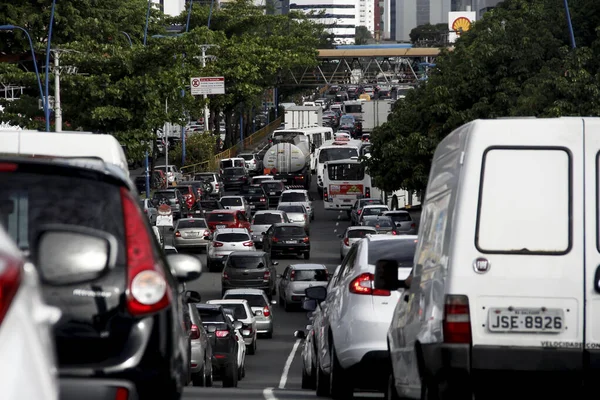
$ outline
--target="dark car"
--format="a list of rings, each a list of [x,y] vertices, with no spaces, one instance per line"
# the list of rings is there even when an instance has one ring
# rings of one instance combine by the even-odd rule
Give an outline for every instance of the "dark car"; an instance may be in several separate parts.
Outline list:
[[[269,202],[269,206],[275,206],[279,203],[279,199],[281,195],[281,193],[285,190],[285,186],[283,182],[279,180],[273,180],[269,181],[263,181],[260,185],[264,190],[268,197]]]
[[[221,379],[224,387],[237,387],[238,381],[238,367],[237,362],[239,345],[235,331],[242,328],[242,323],[238,321],[232,323],[225,313],[221,305],[200,304],[196,304],[197,309],[203,324],[208,333],[210,343],[212,348],[213,356],[213,374]]]
[[[184,304],[180,283],[199,277],[202,269],[194,257],[179,254],[166,256],[160,251],[148,221],[140,207],[136,192],[127,173],[115,166],[98,162],[22,158],[0,159],[0,203],[2,211],[0,221],[21,249],[28,252],[40,275],[44,299],[49,305],[59,308],[62,314],[53,331],[61,380],[73,382],[84,378],[87,390],[92,394],[99,383],[108,380],[122,380],[135,385],[140,398],[178,398],[189,381],[190,341],[184,318]],[[83,211],[80,206],[87,203],[94,198],[94,207]],[[61,395],[68,399],[69,388],[63,387]]]
[[[208,199],[206,200],[201,200],[200,202],[200,206],[205,213],[215,210],[225,209],[224,208],[218,199]]]
[[[275,267],[279,263],[271,261],[269,254],[262,251],[243,251],[230,253],[225,263],[221,279],[222,293],[229,289],[240,288],[250,288],[263,289],[270,299],[276,292],[276,283],[277,275]]]
[[[229,190],[241,187],[249,183],[249,176],[245,168],[239,167],[230,167],[224,169],[222,174],[225,190]]]
[[[170,206],[172,210],[173,216],[176,220],[177,219],[181,218],[183,214],[189,213],[189,209],[185,200],[182,194],[179,190],[175,188],[165,189],[155,191],[152,198],[152,202],[157,209],[161,205],[165,204]]]
[[[290,223],[280,223],[272,225],[265,233],[263,240],[263,250],[273,256],[281,254],[290,254],[303,255],[305,260],[310,258],[310,240],[304,228],[300,226]]]
[[[250,205],[252,210],[267,210],[269,207],[269,200],[267,195],[263,187],[259,185],[253,185],[249,186],[245,186],[241,188],[239,194],[245,197],[247,201]]]

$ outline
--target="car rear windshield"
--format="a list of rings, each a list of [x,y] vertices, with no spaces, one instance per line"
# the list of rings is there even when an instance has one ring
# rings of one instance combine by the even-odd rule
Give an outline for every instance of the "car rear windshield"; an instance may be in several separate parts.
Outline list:
[[[207,221],[210,222],[234,222],[235,220],[234,215],[229,213],[209,213],[207,217]]]
[[[200,202],[201,207],[206,210],[212,210],[219,209],[221,208],[219,202],[216,200],[206,200]]]
[[[322,269],[316,269],[314,270],[295,270],[294,274],[293,281],[311,281],[326,282],[328,275],[326,270]]]
[[[190,189],[189,186],[177,186],[177,189],[183,194],[188,194],[190,193]]]
[[[222,313],[219,311],[208,310],[198,309],[198,312],[203,323],[204,324],[219,323],[221,324],[226,322],[224,317]]]
[[[287,206],[279,206],[278,209],[279,210],[291,213],[304,213],[304,209],[302,206],[298,205],[294,206],[290,205],[285,205]]]
[[[238,156],[244,159],[244,160],[249,161],[253,160],[254,156],[251,154],[242,154]]]
[[[304,193],[292,192],[290,193],[283,193],[281,197],[281,202],[302,202],[306,201],[306,196]]]
[[[173,199],[177,196],[175,196],[175,192],[171,192],[171,191],[169,192],[155,192],[153,198],[159,200],[157,199],[162,199],[164,198],[169,199]]]
[[[363,207],[369,205],[375,205],[382,204],[382,201],[379,199],[362,199],[361,198],[359,207]]]
[[[233,318],[239,320],[248,318],[244,305],[240,303],[236,303],[234,304],[223,304],[223,306],[233,310]]]
[[[248,303],[250,307],[263,307],[267,304],[263,296],[258,294],[229,294],[224,297],[224,299],[240,299],[247,300]]]
[[[194,180],[203,180],[214,181],[214,175],[212,174],[197,174],[194,176]]]
[[[280,235],[293,236],[305,236],[305,232],[303,227],[298,226],[280,226],[275,229],[275,233]]]
[[[124,248],[125,238],[122,206],[119,186],[93,179],[88,179],[75,176],[54,175],[32,172],[18,171],[0,174],[0,223],[20,248],[28,251],[32,242],[37,236],[41,227],[51,224],[58,224],[95,229],[114,236],[118,247],[116,265],[125,265],[125,252]],[[50,276],[60,271],[47,271]],[[94,206],[88,207],[92,198]],[[76,274],[83,271],[72,271]],[[64,276],[64,270],[59,273]]]
[[[363,211],[363,215],[378,215],[384,212],[384,211],[388,211],[386,207],[368,207],[370,208],[365,208]]]
[[[218,234],[215,240],[221,242],[240,242],[249,241],[250,239],[248,234],[244,233],[220,233],[222,234]]]
[[[256,225],[270,225],[275,223],[279,223],[283,222],[283,218],[281,214],[273,213],[266,213],[262,214],[256,214],[254,217],[253,224]]]
[[[262,195],[265,193],[261,187],[244,187],[240,192],[240,194]]]
[[[417,244],[417,240],[407,239],[409,240],[392,240],[372,241],[369,243],[368,256],[368,264],[375,265],[376,262],[381,259],[392,259],[397,261],[405,267],[408,267],[412,264]]]
[[[366,229],[362,230],[356,229],[357,230],[352,230],[348,231],[347,237],[351,239],[359,238],[363,238],[368,234],[372,234],[376,232],[370,229]]]
[[[224,170],[223,174],[227,176],[239,175],[243,175],[244,173],[244,169],[242,168],[228,168]]]
[[[284,190],[284,187],[283,182],[270,182],[266,181],[261,184],[265,189],[267,191],[280,191]]]
[[[391,214],[385,214],[388,216],[395,222],[403,222],[412,221],[412,219],[408,213],[395,213]]]
[[[193,220],[180,220],[177,225],[178,230],[179,229],[192,228],[206,228],[207,226],[206,221],[203,219],[195,219]]]
[[[393,223],[392,223],[391,219],[383,218],[372,219],[368,218],[370,219],[365,219],[365,224],[366,226],[370,226],[378,228],[388,228],[393,227]]]
[[[221,200],[221,204],[225,207],[238,206],[242,206],[242,201],[241,199],[236,197],[237,198],[222,198]]]
[[[247,255],[241,256],[235,255],[228,258],[227,266],[234,268],[247,269],[261,269],[266,267],[266,261],[263,256],[245,256]]]

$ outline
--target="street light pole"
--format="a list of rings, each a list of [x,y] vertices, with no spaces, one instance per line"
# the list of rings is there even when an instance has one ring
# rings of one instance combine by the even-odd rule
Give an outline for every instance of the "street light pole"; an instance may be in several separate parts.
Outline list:
[[[62,132],[62,114],[60,94],[60,69],[59,62],[60,56],[58,51],[54,51],[54,67],[55,89],[55,95],[54,93],[55,101],[55,132]]]
[[[133,46],[131,37],[130,36],[127,32],[123,31],[121,33],[127,38],[130,45],[131,48]]]
[[[52,0],[50,19],[48,30],[47,46],[46,55],[46,60],[45,64],[46,68],[45,83],[45,102],[46,106],[45,109],[46,131],[50,133],[50,109],[48,105],[49,103],[49,83],[50,63],[51,43],[55,10],[56,0]]]
[[[143,41],[143,45],[145,46],[147,42],[147,36],[148,28],[150,13],[152,2],[152,0],[148,0],[148,3],[146,17],[144,32]]]
[[[576,45],[572,23],[569,9],[568,0],[564,0],[564,4],[567,21],[570,36],[570,40],[572,49],[576,49]]]
[[[204,94],[203,96],[205,104],[204,111],[204,130],[205,132],[209,130],[209,110],[208,103],[207,98],[208,100],[207,94]],[[202,56],[202,64],[203,70],[206,66],[206,52],[207,46],[201,46]]]

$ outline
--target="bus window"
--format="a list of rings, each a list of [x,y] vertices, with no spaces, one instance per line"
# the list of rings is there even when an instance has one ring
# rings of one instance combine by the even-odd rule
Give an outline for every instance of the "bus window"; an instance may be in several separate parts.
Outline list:
[[[365,175],[365,167],[358,163],[338,164],[337,163],[328,165],[328,174],[329,180],[336,181],[359,181],[364,179]]]

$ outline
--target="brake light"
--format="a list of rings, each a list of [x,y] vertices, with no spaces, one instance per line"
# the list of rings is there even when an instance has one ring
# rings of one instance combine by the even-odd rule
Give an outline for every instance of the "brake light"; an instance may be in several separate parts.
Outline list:
[[[251,247],[254,246],[254,242],[252,241],[246,241],[248,242],[244,242],[243,245],[243,246],[247,247]]]
[[[224,271],[222,274],[222,279],[227,280],[229,279],[229,277],[227,273],[227,272]]]
[[[344,241],[345,246],[349,246],[349,238],[345,238]]]
[[[370,187],[366,187],[365,190],[365,196],[366,198],[370,198],[371,194],[370,189]]]
[[[267,270],[267,271],[264,272],[263,279],[264,281],[268,281],[270,280],[271,272]]]
[[[445,343],[465,343],[470,344],[472,339],[471,332],[469,301],[467,296],[463,295],[446,295],[445,302],[445,306],[443,322],[443,335]]]
[[[0,163],[0,172],[13,172],[17,170],[18,166],[16,163]]]
[[[174,235],[176,237],[181,237],[181,233],[178,231],[176,231]]]
[[[208,236],[210,235],[210,231],[208,230],[204,230],[203,235],[204,236]]]
[[[265,197],[261,197],[260,200],[260,202],[266,202],[266,198]]]
[[[190,335],[190,339],[194,340],[195,339],[200,339],[200,332],[198,326],[192,323]]]
[[[129,398],[129,390],[126,388],[122,387],[118,387],[116,390],[115,396],[115,400],[128,400]]]
[[[303,218],[305,222],[307,219],[307,215],[305,214],[303,214]]]
[[[213,242],[213,247],[222,247],[224,244],[220,242]]]
[[[276,243],[279,242],[279,239],[275,237],[272,237],[272,242]]]
[[[411,228],[416,228],[416,224],[414,223],[412,223],[411,226]]]
[[[224,338],[228,336],[229,335],[229,331],[227,330],[217,330],[215,333],[216,337],[220,338]]]
[[[361,294],[377,296],[390,296],[391,294],[389,290],[375,289],[373,288],[374,280],[374,275],[370,273],[363,273],[357,277],[350,283],[349,288],[349,292],[356,294]]]
[[[397,232],[394,230],[392,230],[392,235],[397,235]]]
[[[304,238],[303,241],[305,243],[309,243],[310,240],[308,236]]]
[[[295,270],[292,270],[290,276],[290,281],[294,281],[296,272]]]
[[[358,209],[360,210],[357,210],[357,214],[360,215],[362,213],[362,209]]]
[[[323,191],[323,201],[327,202],[328,200],[328,192],[326,188],[324,188]]]
[[[22,278],[22,262],[16,258],[4,256],[0,259],[0,326],[7,313],[20,285]]]
[[[167,284],[162,269],[155,260],[151,240],[136,201],[133,197],[125,188],[121,188],[121,196],[123,207],[123,216],[125,224],[125,241],[127,252],[127,277],[128,281],[127,292],[127,309],[133,315],[141,315],[156,312],[168,306],[171,302],[171,291],[167,289]]]
[[[263,309],[263,316],[267,317],[270,316],[271,313],[269,308],[268,306],[264,306]]]

